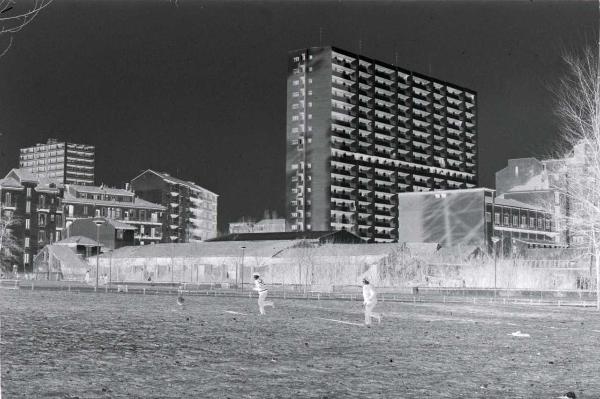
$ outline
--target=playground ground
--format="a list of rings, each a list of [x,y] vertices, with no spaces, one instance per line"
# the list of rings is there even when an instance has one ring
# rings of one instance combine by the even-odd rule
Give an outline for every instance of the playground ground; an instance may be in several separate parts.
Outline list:
[[[592,308],[505,303],[380,302],[379,310],[385,314],[382,324],[364,328],[361,301],[284,299],[275,297],[276,308],[267,308],[267,316],[259,316],[255,298],[235,297],[186,296],[184,306],[177,306],[175,295],[161,295],[0,289],[0,352],[2,397],[13,398],[340,398],[556,398],[572,390],[579,398],[600,398],[599,363],[600,315]],[[530,336],[514,336],[517,331]]]

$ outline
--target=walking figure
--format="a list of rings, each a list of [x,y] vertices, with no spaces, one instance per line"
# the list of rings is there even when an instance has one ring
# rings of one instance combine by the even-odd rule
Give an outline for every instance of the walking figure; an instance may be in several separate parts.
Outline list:
[[[90,271],[88,270],[87,269],[84,280],[88,285],[90,282]]]
[[[363,280],[363,293],[365,312],[365,325],[370,326],[371,324],[371,318],[376,318],[379,324],[381,321],[381,314],[377,313],[372,313],[377,303],[377,297],[376,293],[374,289],[365,277]]]
[[[260,277],[259,273],[253,273],[254,280],[255,286],[254,290],[258,291],[258,302],[260,314],[264,315],[265,313],[264,306],[270,306],[274,307],[273,301],[265,301],[268,294],[268,291],[264,282]]]

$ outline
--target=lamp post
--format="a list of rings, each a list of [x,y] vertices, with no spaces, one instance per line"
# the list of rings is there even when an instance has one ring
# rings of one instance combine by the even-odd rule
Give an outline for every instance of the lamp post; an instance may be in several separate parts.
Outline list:
[[[243,288],[244,280],[243,282],[244,270],[244,260],[245,246],[241,246],[242,252],[241,269],[241,289],[243,292]]]
[[[96,265],[96,275],[95,290],[97,290],[99,281],[99,260],[100,250],[101,246],[99,240],[99,234],[100,226],[107,222],[103,219],[97,218],[92,220],[96,226],[97,230],[96,240],[98,245],[97,244]]]
[[[497,245],[496,245],[500,240],[500,238],[496,236],[492,236],[491,239],[493,244],[494,254],[494,296],[496,296],[497,282]]]

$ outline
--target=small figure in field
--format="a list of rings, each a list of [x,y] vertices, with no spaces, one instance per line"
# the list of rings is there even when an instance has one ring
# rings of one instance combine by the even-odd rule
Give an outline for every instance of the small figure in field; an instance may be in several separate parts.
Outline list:
[[[263,316],[265,313],[264,306],[270,306],[274,307],[274,303],[270,301],[265,301],[268,294],[268,291],[264,282],[260,277],[258,273],[253,274],[255,286],[254,290],[258,292],[259,297],[258,298],[258,303],[260,312]]]
[[[381,321],[381,315],[378,313],[373,313],[373,309],[374,309],[377,303],[377,296],[375,290],[365,277],[363,280],[363,293],[365,312],[365,325],[370,326],[371,324],[371,318],[376,318],[379,324]]]
[[[87,270],[85,276],[84,280],[88,285],[90,282],[90,272],[91,271]]]
[[[178,305],[183,306],[184,304],[184,295],[183,297],[184,286],[182,285],[181,284],[178,288],[178,292],[177,303]]]

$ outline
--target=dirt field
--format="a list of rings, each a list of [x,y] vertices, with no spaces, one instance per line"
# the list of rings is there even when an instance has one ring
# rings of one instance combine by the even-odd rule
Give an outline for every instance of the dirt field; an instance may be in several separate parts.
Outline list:
[[[276,299],[276,307],[259,317],[255,299],[235,298],[187,297],[183,308],[177,305],[174,296],[0,290],[1,350],[1,382],[3,398],[377,398],[553,398],[572,390],[580,398],[600,398],[600,315],[592,309],[555,307],[500,305],[383,303],[378,307],[385,315],[383,323],[368,329],[362,326],[362,308],[360,302],[288,300]],[[516,331],[527,333],[530,337],[510,336]]]

